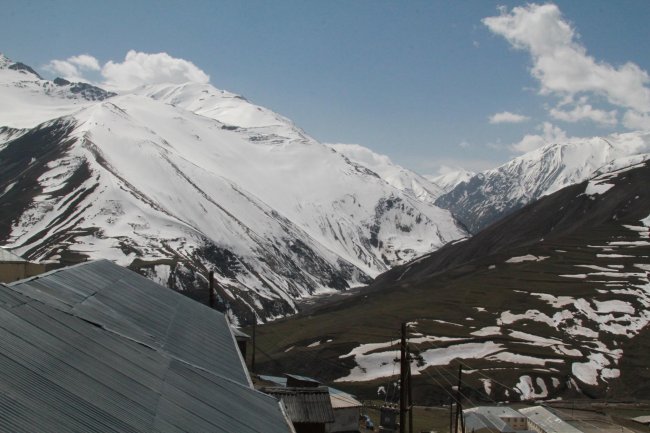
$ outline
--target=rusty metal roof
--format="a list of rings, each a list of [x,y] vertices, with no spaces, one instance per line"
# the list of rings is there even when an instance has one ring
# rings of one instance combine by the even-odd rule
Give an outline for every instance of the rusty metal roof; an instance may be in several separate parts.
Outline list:
[[[0,431],[169,432],[194,431],[226,432],[289,432],[293,430],[277,400],[253,389],[226,319],[223,315],[108,261],[97,261],[55,271],[0,287]]]

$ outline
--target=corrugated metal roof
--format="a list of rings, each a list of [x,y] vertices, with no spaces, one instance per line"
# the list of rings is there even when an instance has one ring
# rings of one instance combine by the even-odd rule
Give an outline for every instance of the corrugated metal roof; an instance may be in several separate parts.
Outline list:
[[[281,400],[284,404],[288,415],[292,422],[297,423],[329,423],[334,422],[335,418],[330,400],[329,393],[326,387],[289,388],[281,387],[266,387],[262,391]]]
[[[331,404],[333,409],[350,408],[363,407],[362,403],[360,402],[350,395],[345,393],[339,394],[332,394],[330,388],[330,396]]]
[[[0,247],[0,262],[11,263],[26,263],[27,261],[21,257],[2,247]]]
[[[286,432],[292,430],[277,400],[252,389],[227,321],[223,315],[110,262],[98,261],[60,270],[0,287],[0,431],[167,432],[191,431],[230,432]]]
[[[289,379],[291,379],[302,382],[306,382],[311,383],[315,385],[320,385],[321,382],[315,379],[309,377],[286,373],[285,372],[284,376]]]
[[[463,415],[466,431],[471,431],[487,429],[496,433],[500,431],[496,426],[492,425],[486,417],[481,414],[477,413],[468,413]]]
[[[259,378],[264,381],[274,383],[280,386],[286,386],[287,381],[286,377],[273,376],[269,375],[259,375]]]
[[[467,409],[463,411],[467,423],[472,423],[485,424],[484,428],[505,433],[511,433],[515,431],[503,418],[524,418],[524,416],[516,410],[506,406],[479,406],[473,408]]]
[[[546,408],[541,406],[530,407],[518,410],[527,417],[531,421],[538,425],[548,433],[582,433],[582,431],[571,425]]]
[[[333,408],[363,407],[363,404],[357,400],[354,396],[341,390],[331,387],[327,387],[330,397],[331,404]],[[286,388],[287,381],[287,377],[282,377],[266,375],[259,375],[259,378],[264,381],[273,383]]]

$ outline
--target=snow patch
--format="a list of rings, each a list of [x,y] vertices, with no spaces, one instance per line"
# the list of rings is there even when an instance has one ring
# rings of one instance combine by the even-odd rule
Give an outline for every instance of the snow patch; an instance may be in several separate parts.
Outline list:
[[[530,261],[542,261],[549,258],[549,256],[542,256],[527,255],[523,256],[513,257],[509,259],[504,263],[520,263]]]

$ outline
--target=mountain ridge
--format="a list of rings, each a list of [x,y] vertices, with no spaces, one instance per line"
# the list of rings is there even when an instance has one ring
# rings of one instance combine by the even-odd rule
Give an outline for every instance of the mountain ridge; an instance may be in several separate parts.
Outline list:
[[[23,74],[13,87],[16,71],[0,68],[0,92],[21,103],[16,112],[0,111],[3,142],[0,146],[0,164],[2,168],[0,204],[10,216],[1,229],[4,241],[32,260],[69,262],[104,257],[134,268],[169,287],[187,291],[205,290],[207,270],[216,268],[220,308],[229,310],[234,321],[268,320],[296,312],[296,300],[322,292],[341,290],[367,282],[382,271],[464,235],[448,212],[400,191],[307,135],[289,120],[227,92],[204,85],[156,85],[99,100],[71,91],[74,84],[54,83],[36,78],[25,81]],[[30,110],[34,112],[32,118],[11,119]],[[22,205],[11,205],[19,195]],[[56,86],[62,93],[51,93]]]
[[[473,233],[477,232],[527,204],[567,186],[584,181],[612,161],[623,157],[650,153],[650,133],[640,131],[586,139],[574,139],[563,143],[549,144],[520,156],[494,169],[479,173],[459,184],[452,190],[437,199],[434,204],[449,210]]]

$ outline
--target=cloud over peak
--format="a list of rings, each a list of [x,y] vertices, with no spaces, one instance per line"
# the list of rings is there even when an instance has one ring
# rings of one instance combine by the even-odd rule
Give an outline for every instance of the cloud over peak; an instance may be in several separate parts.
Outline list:
[[[209,83],[209,76],[191,62],[183,59],[175,58],[166,53],[159,53],[151,54],[130,50],[126,55],[123,62],[108,61],[103,67],[101,72],[106,84],[112,87],[123,88],[132,88],[143,84],[174,83],[178,84],[188,82]]]
[[[544,122],[536,128],[540,131],[540,134],[529,134],[525,136],[517,143],[510,146],[510,149],[518,153],[526,153],[548,144],[565,142],[570,140],[565,131],[549,122]]]
[[[102,67],[96,58],[88,54],[73,56],[65,60],[52,60],[43,68],[70,81],[77,82],[77,81],[92,82],[93,80],[87,78],[87,72],[99,72],[102,80],[98,84],[105,87],[115,89],[130,89],[146,84],[170,83],[179,84],[187,82],[208,83],[211,77],[191,62],[183,59],[173,57],[166,53],[147,53],[129,50],[122,62],[108,61]]]

